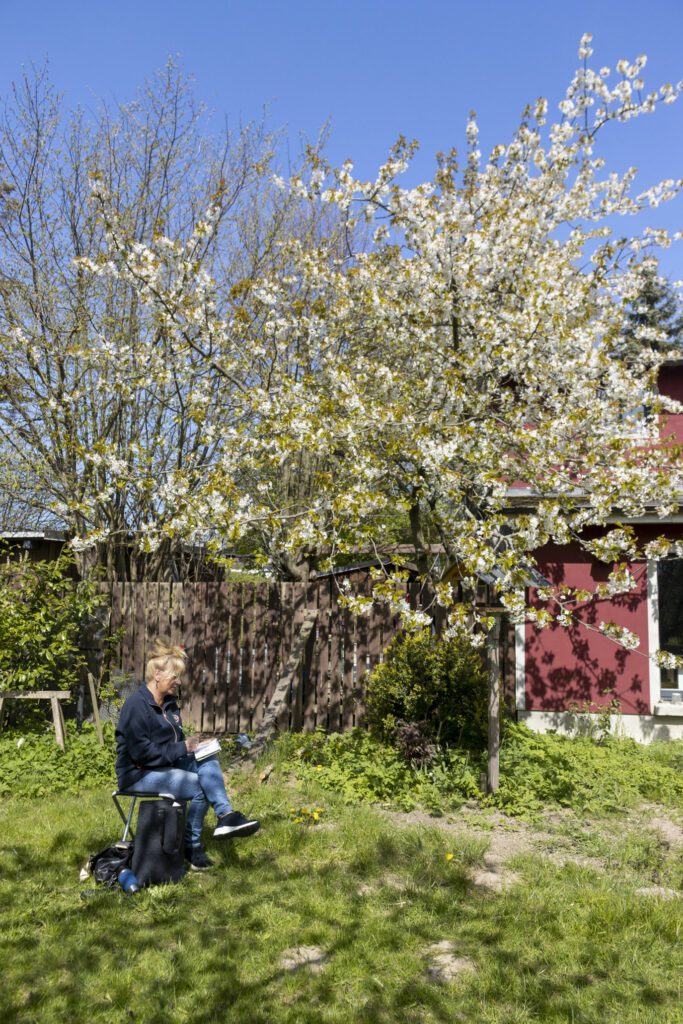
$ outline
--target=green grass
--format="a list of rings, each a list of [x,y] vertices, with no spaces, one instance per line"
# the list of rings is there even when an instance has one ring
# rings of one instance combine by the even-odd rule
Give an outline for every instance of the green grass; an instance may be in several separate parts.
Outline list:
[[[341,796],[310,781],[296,782],[279,766],[265,786],[254,776],[236,775],[232,789],[237,805],[261,816],[263,831],[250,840],[206,844],[217,865],[210,873],[188,875],[180,885],[153,889],[130,898],[77,880],[84,859],[116,837],[118,823],[106,788],[47,799],[6,800],[0,803],[0,957],[0,1020],[20,1024],[62,1022],[201,1024],[223,1021],[256,1024],[434,1022],[586,1024],[681,1024],[682,1013],[681,899],[642,898],[635,893],[639,885],[652,884],[653,870],[664,870],[663,884],[681,888],[680,855],[662,846],[645,820],[564,818],[547,843],[602,858],[600,871],[571,863],[560,866],[538,852],[521,855],[512,863],[519,881],[498,895],[473,887],[469,874],[482,860],[489,841],[489,831],[452,833],[435,827],[402,827],[376,807],[344,804]],[[446,939],[477,968],[444,985],[427,977],[428,947]],[[304,966],[290,972],[281,965],[284,952],[299,946],[319,947],[328,958],[319,974]],[[323,808],[318,824],[294,823],[301,806]],[[477,824],[494,812],[479,812]]]

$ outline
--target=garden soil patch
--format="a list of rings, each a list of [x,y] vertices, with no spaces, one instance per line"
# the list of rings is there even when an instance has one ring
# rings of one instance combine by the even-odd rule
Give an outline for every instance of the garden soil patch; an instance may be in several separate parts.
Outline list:
[[[430,946],[425,952],[428,960],[427,975],[430,980],[443,984],[451,982],[461,975],[476,972],[476,964],[468,957],[458,955],[453,943],[448,940],[443,940]]]
[[[476,835],[486,839],[490,843],[481,865],[471,870],[471,880],[476,887],[493,892],[500,892],[517,881],[518,877],[506,864],[516,856],[528,853],[543,857],[560,868],[570,864],[600,872],[605,870],[605,863],[600,857],[588,856],[572,848],[557,849],[557,828],[572,818],[572,811],[549,811],[538,825],[503,815],[499,812],[483,812],[465,805],[458,813],[445,816],[433,816],[422,810],[406,812],[384,811],[398,826],[436,828],[454,836]],[[683,849],[683,827],[672,819],[661,805],[643,804],[634,815],[650,827],[657,829],[671,849]],[[648,886],[639,891],[642,895],[661,898],[672,898],[678,895],[675,891],[661,886]],[[601,828],[596,822],[587,829]]]
[[[322,971],[329,958],[327,954],[321,949],[317,947],[299,946],[285,951],[282,955],[281,963],[283,968],[287,971],[292,972],[298,970],[299,968],[306,967],[314,973],[318,973]]]

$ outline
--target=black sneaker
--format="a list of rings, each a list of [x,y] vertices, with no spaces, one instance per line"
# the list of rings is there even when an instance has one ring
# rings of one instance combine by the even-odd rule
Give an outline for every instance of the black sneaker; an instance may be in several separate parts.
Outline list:
[[[218,818],[217,824],[213,834],[215,838],[247,837],[255,833],[260,829],[260,824],[259,820],[247,819],[241,812],[233,811]]]
[[[214,863],[206,854],[204,850],[201,846],[185,847],[185,858],[189,863],[190,869],[196,871],[202,871],[207,870],[212,867]]]

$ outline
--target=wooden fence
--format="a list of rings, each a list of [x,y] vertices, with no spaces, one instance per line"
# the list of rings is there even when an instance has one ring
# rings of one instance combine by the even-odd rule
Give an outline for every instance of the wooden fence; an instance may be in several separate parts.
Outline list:
[[[111,669],[143,678],[149,648],[157,636],[183,646],[188,654],[188,678],[182,694],[184,717],[200,730],[209,733],[250,731],[258,727],[287,660],[306,611],[317,610],[317,619],[305,651],[298,679],[289,696],[289,727],[294,729],[322,727],[330,731],[343,731],[361,722],[366,676],[381,659],[385,648],[398,631],[399,621],[386,605],[374,605],[368,614],[358,615],[340,606],[337,582],[332,578],[323,578],[311,584],[273,583],[114,584],[105,591],[111,603],[111,631],[122,629],[123,638],[110,657]],[[413,606],[421,604],[419,586],[410,587]],[[369,579],[354,586],[354,593],[369,593]]]
[[[317,610],[317,618],[289,696],[286,727],[295,730],[321,727],[329,731],[344,731],[362,722],[366,677],[382,659],[384,651],[401,626],[386,604],[375,604],[366,614],[356,614],[340,605],[337,579],[324,577],[311,584],[267,583],[113,584],[103,592],[111,607],[111,632],[122,629],[122,640],[111,653],[110,669],[142,679],[150,647],[157,636],[183,646],[188,654],[188,676],[182,694],[184,719],[204,733],[252,731],[258,727],[285,667],[306,611]],[[513,634],[501,638],[506,692],[514,685],[510,674]],[[412,607],[429,609],[432,602],[418,584],[408,584],[406,594]],[[364,576],[354,581],[353,593],[370,594],[371,581]],[[438,629],[444,610],[431,607]]]

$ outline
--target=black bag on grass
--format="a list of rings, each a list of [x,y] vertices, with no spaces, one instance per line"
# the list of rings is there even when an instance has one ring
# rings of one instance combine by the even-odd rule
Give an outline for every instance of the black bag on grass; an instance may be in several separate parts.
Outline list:
[[[133,843],[129,841],[120,841],[89,857],[88,867],[94,879],[109,888],[117,887],[119,873],[126,868],[130,867],[133,853]]]
[[[140,887],[169,882],[178,882],[185,874],[184,853],[184,840],[186,805],[171,799],[161,799],[141,802],[138,815],[131,867]]]

